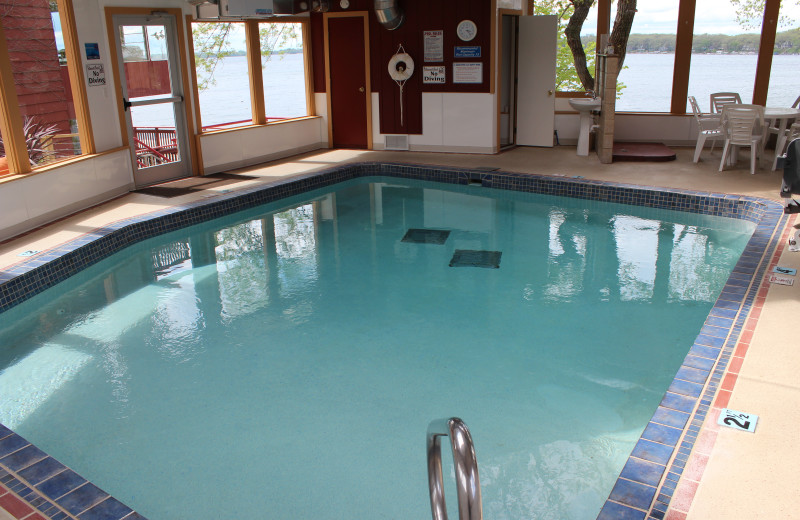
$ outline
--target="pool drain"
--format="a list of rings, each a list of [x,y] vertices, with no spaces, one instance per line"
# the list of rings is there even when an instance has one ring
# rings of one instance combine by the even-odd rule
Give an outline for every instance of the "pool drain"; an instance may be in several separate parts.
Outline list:
[[[454,254],[449,265],[451,267],[472,267],[491,268],[495,269],[499,268],[500,259],[502,253],[498,251],[474,250],[455,250]]]
[[[409,229],[401,241],[406,242],[426,244],[436,244],[440,245],[445,243],[450,234],[450,230],[422,229]]]

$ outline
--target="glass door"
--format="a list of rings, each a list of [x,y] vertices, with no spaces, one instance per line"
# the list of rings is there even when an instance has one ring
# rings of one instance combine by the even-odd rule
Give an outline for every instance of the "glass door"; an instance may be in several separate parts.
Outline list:
[[[191,175],[191,166],[189,158],[183,85],[181,79],[180,60],[178,56],[175,17],[169,14],[156,13],[151,15],[114,15],[113,19],[128,138],[131,149],[135,183],[137,187],[145,186]]]

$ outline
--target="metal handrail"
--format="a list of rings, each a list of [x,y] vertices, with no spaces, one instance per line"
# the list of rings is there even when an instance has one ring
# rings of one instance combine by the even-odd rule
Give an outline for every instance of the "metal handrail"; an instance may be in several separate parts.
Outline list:
[[[457,489],[457,495],[459,510],[459,520],[482,520],[482,503],[477,461],[471,436],[469,430],[463,421],[456,417],[448,419],[440,419],[432,421],[428,426],[427,435],[427,450],[428,472],[432,516],[433,520],[448,520],[445,500],[441,458],[441,448],[440,437],[449,435],[451,442]]]

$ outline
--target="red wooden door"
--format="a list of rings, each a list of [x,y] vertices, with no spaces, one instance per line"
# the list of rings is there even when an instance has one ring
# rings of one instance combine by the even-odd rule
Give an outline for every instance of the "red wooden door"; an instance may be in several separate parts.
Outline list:
[[[336,148],[351,148],[366,149],[368,145],[367,112],[367,98],[368,94],[365,59],[364,17],[330,17],[328,21],[328,37],[331,108],[330,113],[332,129],[332,145]]]

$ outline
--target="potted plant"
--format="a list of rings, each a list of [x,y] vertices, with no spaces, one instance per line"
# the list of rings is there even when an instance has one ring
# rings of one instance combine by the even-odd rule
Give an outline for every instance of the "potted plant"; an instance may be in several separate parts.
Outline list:
[[[23,123],[23,130],[25,137],[29,158],[31,165],[39,164],[56,155],[52,145],[53,136],[57,134],[58,128],[55,124],[37,121],[32,117],[25,116]],[[2,136],[0,136],[0,170],[0,175],[8,172],[6,153]]]

